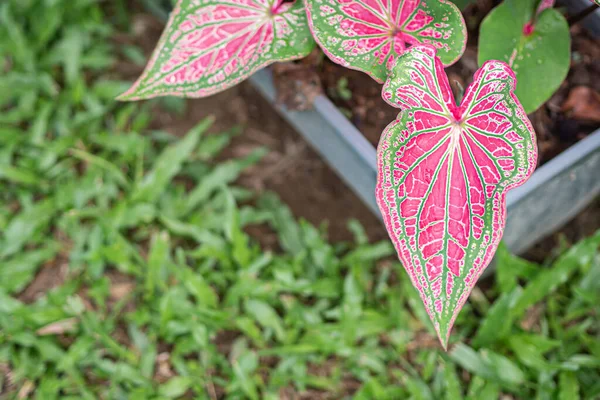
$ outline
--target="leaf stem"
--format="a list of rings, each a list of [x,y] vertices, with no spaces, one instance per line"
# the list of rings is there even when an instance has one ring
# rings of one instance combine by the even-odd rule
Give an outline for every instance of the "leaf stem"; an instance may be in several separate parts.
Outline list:
[[[596,11],[599,7],[597,4],[592,4],[585,9],[574,15],[569,17],[567,20],[569,26],[572,26],[576,24],[585,18],[589,15]]]
[[[271,9],[271,12],[273,15],[277,13],[277,11],[284,1],[285,0],[276,0],[273,5]]]

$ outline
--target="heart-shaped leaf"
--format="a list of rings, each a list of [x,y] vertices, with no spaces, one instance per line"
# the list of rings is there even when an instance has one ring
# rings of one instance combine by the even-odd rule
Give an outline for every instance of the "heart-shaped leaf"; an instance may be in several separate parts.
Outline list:
[[[467,33],[465,23],[460,10],[450,1],[442,0],[432,1],[410,0],[305,0],[310,27],[316,40],[331,60],[346,67],[366,72],[378,82],[383,82],[398,55],[403,54],[409,45],[428,43],[436,47],[444,65],[450,65],[459,59],[465,49]]]
[[[480,275],[490,262],[502,236],[506,213],[505,196],[507,191],[525,182],[536,166],[537,151],[534,131],[514,93],[516,79],[509,66],[499,61],[487,61],[475,74],[474,81],[466,90],[462,103],[457,107],[441,62],[432,46],[416,45],[399,58],[383,88],[383,97],[389,104],[402,109],[396,120],[385,129],[378,147],[378,176],[376,196],[386,227],[400,258],[414,285],[419,292],[442,343],[445,348],[454,321]]]
[[[537,0],[505,0],[488,15],[481,24],[478,59],[480,64],[493,59],[507,62],[514,71],[519,82],[516,93],[527,113],[535,111],[555,92],[566,77],[570,66],[570,37],[568,23],[562,14],[552,7],[553,1],[543,0],[536,11]]]
[[[204,97],[231,87],[245,79],[257,70],[277,61],[298,59],[309,54],[315,45],[308,26],[302,0],[297,0],[293,3],[283,3],[278,0],[180,0],[169,18],[167,26],[144,72],[132,88],[121,96],[119,100],[135,100],[167,95],[190,97]]]

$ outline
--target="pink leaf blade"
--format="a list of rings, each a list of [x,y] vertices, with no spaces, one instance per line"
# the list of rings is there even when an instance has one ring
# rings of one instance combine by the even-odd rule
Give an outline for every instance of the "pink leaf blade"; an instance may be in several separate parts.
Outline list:
[[[433,1],[413,0],[331,0],[307,0],[306,5],[309,24],[316,41],[331,60],[346,67],[365,72],[378,82],[384,82],[390,69],[398,56],[404,53],[409,46],[426,42],[437,48],[444,65],[448,66],[457,61],[464,52],[466,44],[466,26],[460,10],[451,2],[446,0]]]
[[[536,14],[540,14],[545,9],[554,7],[555,1],[556,0],[541,0],[536,11]]]
[[[431,46],[417,44],[399,58],[383,89],[383,96],[391,105],[402,108],[398,118],[385,129],[378,148],[378,176],[376,196],[387,229],[401,261],[423,301],[442,344],[446,348],[454,321],[479,277],[491,260],[499,244],[505,224],[506,192],[526,181],[536,167],[537,153],[534,131],[514,93],[516,82],[513,72],[507,64],[496,61],[488,61],[475,73],[474,82],[467,88],[461,106],[456,105],[440,60]]]
[[[275,0],[207,0],[200,5],[192,0],[179,0],[169,19],[168,23],[152,56],[141,76],[129,90],[120,96],[118,100],[136,100],[169,95],[184,97],[205,97],[222,91],[244,80],[256,71],[274,62],[297,59],[308,55],[315,45],[309,30],[302,0],[282,4]]]

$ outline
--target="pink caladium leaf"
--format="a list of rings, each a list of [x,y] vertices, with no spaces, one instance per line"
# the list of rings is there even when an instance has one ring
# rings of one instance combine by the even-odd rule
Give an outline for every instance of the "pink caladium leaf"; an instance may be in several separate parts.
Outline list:
[[[467,88],[461,105],[456,104],[441,62],[434,48],[426,45],[417,45],[408,50],[397,62],[384,86],[382,95],[387,102],[402,109],[396,120],[385,129],[378,147],[378,176],[376,195],[387,229],[402,262],[425,305],[442,344],[445,348],[455,319],[480,275],[489,263],[499,244],[505,224],[505,197],[507,191],[525,182],[536,167],[537,151],[535,133],[514,92],[516,80],[513,72],[507,64],[499,61],[488,61],[476,72],[473,83]]]
[[[385,81],[389,70],[398,56],[404,53],[409,46],[421,43],[431,44],[438,49],[438,54],[445,66],[451,65],[458,60],[465,50],[467,34],[464,19],[458,7],[450,1],[444,0],[427,1],[421,0],[306,0],[306,6],[310,27],[317,42],[332,61],[347,67],[365,72],[380,83]]]
[[[161,38],[143,74],[133,86],[118,99],[123,100],[135,100],[167,95],[190,97],[204,97],[226,89],[244,80],[257,70],[274,62],[301,58],[309,54],[315,46],[308,25],[302,0],[284,3],[280,0],[179,0],[171,15]]]

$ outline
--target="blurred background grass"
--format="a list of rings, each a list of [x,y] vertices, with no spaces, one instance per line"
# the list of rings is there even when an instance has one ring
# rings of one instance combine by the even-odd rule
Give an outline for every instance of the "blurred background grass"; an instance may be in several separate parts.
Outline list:
[[[119,58],[143,64],[145,55],[135,46],[116,44],[113,36],[129,29],[131,13],[141,10],[131,1],[57,0],[4,0],[0,6],[0,398],[5,399],[398,399],[600,399],[600,232],[575,245],[557,249],[543,266],[520,259],[500,248],[495,276],[477,286],[457,322],[448,354],[441,350],[421,303],[387,241],[372,243],[358,222],[347,222],[354,241],[330,243],[323,228],[295,218],[274,193],[259,194],[234,183],[241,172],[264,156],[267,149],[257,149],[242,158],[228,159],[219,156],[236,132],[205,133],[213,121],[204,119],[181,139],[151,128],[155,108],[177,114],[186,104],[181,100],[169,99],[133,104],[118,104],[112,99],[128,86],[113,67]],[[254,232],[268,231],[277,235],[277,246],[266,246],[249,228]]]

